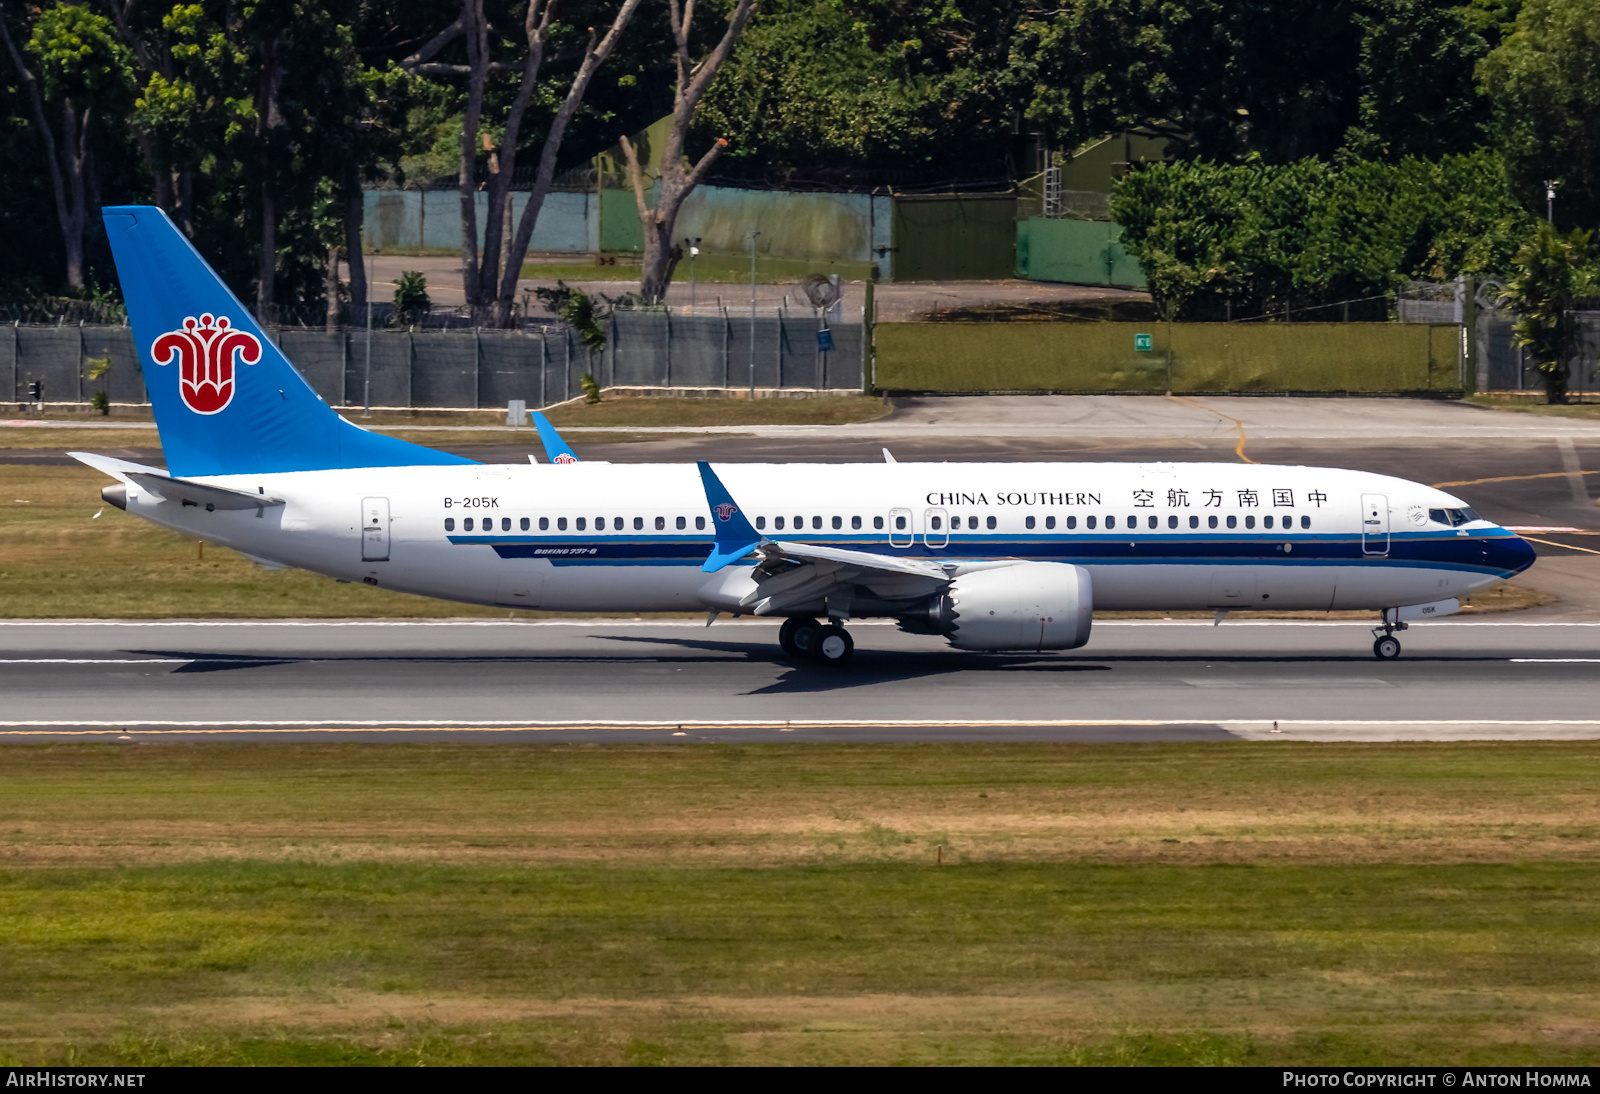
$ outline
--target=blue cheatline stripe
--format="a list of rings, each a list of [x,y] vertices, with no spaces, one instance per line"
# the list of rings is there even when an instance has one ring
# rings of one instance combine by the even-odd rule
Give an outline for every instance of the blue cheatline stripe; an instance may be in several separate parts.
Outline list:
[[[919,543],[903,548],[890,546],[875,536],[808,537],[807,542],[855,549],[891,557],[916,557],[968,561],[1011,559],[1064,562],[1087,565],[1188,565],[1313,566],[1377,564],[1403,568],[1432,568],[1506,576],[1519,572],[1529,559],[1520,540],[1511,535],[1452,536],[1409,535],[1392,537],[1387,556],[1366,555],[1360,536],[1312,536],[1206,535],[1196,539],[1170,534],[1103,535],[956,537],[943,549]],[[702,562],[711,546],[704,537],[692,535],[541,536],[535,535],[448,535],[451,544],[489,546],[502,558],[543,558],[560,565],[670,565]]]

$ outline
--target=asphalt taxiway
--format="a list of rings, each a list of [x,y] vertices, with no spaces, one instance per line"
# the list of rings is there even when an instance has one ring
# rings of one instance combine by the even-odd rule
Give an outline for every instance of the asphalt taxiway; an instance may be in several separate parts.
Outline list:
[[[1407,740],[1600,738],[1600,623],[1440,621],[1412,626],[1400,661],[1376,661],[1366,624],[1334,622],[1101,621],[1083,650],[1035,655],[964,653],[886,625],[856,625],[856,659],[841,669],[786,658],[776,649],[774,623],[598,620],[553,621],[0,623],[0,740],[346,739],[721,740]]]

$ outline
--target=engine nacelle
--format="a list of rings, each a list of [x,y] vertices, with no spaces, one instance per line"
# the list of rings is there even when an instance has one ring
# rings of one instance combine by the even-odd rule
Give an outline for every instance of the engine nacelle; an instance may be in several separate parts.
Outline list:
[[[944,634],[956,648],[972,650],[1025,650],[1070,649],[1085,645],[1090,635],[1093,608],[1091,578],[1086,569],[1063,563],[1021,562],[962,575],[914,616],[901,617],[901,627],[914,632]]]

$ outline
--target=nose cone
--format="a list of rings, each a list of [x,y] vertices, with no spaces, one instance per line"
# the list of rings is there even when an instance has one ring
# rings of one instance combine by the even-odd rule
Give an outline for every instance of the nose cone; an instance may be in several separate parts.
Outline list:
[[[1507,533],[1488,540],[1488,561],[1497,568],[1507,571],[1511,574],[1521,573],[1530,567],[1537,559],[1537,554],[1532,545],[1521,537]]]

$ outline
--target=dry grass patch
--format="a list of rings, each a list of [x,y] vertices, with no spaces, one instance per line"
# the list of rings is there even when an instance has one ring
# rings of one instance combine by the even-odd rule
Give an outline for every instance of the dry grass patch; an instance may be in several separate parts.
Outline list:
[[[243,860],[536,866],[562,864],[749,866],[866,862],[1330,863],[1600,861],[1600,799],[1591,790],[1600,769],[1600,746],[1588,743],[1331,745],[1275,742],[1262,744],[1084,745],[525,746],[291,745],[12,746],[0,749],[0,866],[77,866]]]

